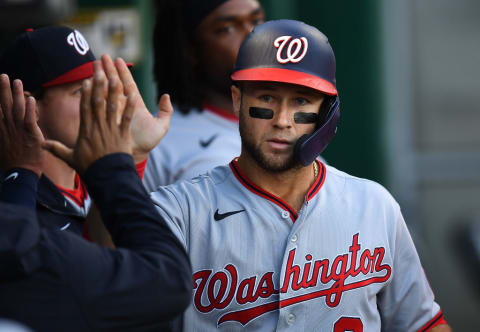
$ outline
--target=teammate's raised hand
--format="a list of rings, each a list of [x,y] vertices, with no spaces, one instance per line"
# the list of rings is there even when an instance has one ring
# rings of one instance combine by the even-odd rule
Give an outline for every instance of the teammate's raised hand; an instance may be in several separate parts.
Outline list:
[[[132,145],[130,133],[130,126],[138,96],[133,92],[129,93],[125,104],[124,89],[121,81],[118,76],[111,76],[108,80],[100,62],[95,60],[93,81],[89,79],[83,80],[80,110],[81,117],[79,135],[75,147],[71,149],[57,141],[46,140],[43,147],[66,162],[80,174],[82,175],[91,164],[98,159],[108,154],[121,152],[132,154]],[[121,114],[120,121],[116,121],[120,112]]]
[[[36,119],[36,103],[34,97],[29,97],[25,100],[22,81],[18,80],[13,81],[13,88],[10,87],[10,81],[8,75],[2,74],[0,77],[0,167],[4,170],[8,170],[14,168],[24,168],[34,172],[39,178],[42,173],[42,168],[44,152],[41,146],[44,140],[43,134],[37,124]]]
[[[161,96],[159,103],[159,109],[157,117],[153,116],[146,107],[130,71],[125,63],[121,58],[115,60],[114,65],[117,70],[120,79],[123,85],[125,95],[133,94],[136,96],[135,103],[135,110],[131,126],[132,144],[134,158],[137,163],[146,159],[149,153],[160,141],[164,137],[168,130],[173,110],[169,95],[165,94]],[[102,56],[102,62],[108,77],[114,71],[109,69],[111,60],[108,56]]]

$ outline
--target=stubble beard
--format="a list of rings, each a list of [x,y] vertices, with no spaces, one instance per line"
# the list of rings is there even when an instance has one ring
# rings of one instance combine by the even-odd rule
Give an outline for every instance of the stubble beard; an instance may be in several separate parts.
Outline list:
[[[302,167],[298,160],[296,159],[293,150],[287,158],[278,159],[270,158],[264,154],[259,145],[251,139],[252,135],[251,136],[245,121],[245,117],[244,112],[241,111],[239,115],[239,128],[242,145],[242,147],[247,154],[263,169],[270,172],[277,173],[281,173],[289,171],[293,169],[298,169]]]

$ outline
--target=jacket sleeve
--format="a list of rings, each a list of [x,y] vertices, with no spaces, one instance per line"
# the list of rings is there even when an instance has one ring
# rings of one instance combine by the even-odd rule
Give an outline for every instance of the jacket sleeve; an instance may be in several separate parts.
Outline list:
[[[1,228],[0,237],[0,282],[23,277],[39,268],[41,263],[37,256],[30,257],[32,252],[34,252],[40,240],[40,228],[36,219],[35,209],[22,208],[17,204],[13,204],[2,201],[0,203]]]
[[[19,203],[11,204],[0,202],[0,211],[2,222],[2,231],[0,235],[0,281],[26,276],[34,278],[38,273],[40,284],[56,284],[74,298],[80,310],[71,317],[81,314],[94,330],[105,329],[115,331],[161,330],[164,322],[182,313],[190,303],[192,289],[191,268],[186,252],[158,214],[143,187],[137,173],[131,156],[124,154],[113,154],[104,157],[94,163],[85,173],[85,182],[101,213],[104,221],[118,249],[114,250],[102,247],[87,241],[75,234],[58,230],[49,230],[40,228],[34,210],[23,207]],[[27,188],[31,195],[35,195],[33,188]]]
[[[159,330],[165,321],[181,314],[191,302],[192,282],[190,263],[186,252],[157,212],[141,183],[131,156],[124,154],[112,154],[99,159],[86,172],[85,181],[89,191],[96,203],[118,249],[114,250],[101,247],[87,241],[75,234],[58,230],[43,229],[39,227],[34,208],[28,209],[19,201],[8,203],[12,192],[21,191],[23,196],[35,197],[35,188],[30,186],[3,188],[3,200],[0,204],[0,218],[2,225],[0,236],[0,281],[21,278],[27,276],[46,284],[55,284],[64,290],[66,296],[75,299],[80,311],[71,316],[82,314],[90,326],[96,330],[106,329],[112,331],[143,330]]]
[[[68,273],[75,288],[76,295],[84,307],[84,311],[92,323],[100,328],[122,329],[148,322],[167,320],[182,313],[190,303],[192,287],[190,263],[186,252],[161,218],[147,194],[137,173],[131,156],[124,154],[113,154],[104,157],[94,163],[87,171],[84,178],[88,191],[98,206],[104,222],[118,250],[103,248],[82,241],[85,254],[76,253],[75,264],[71,264],[71,269]],[[68,248],[74,252],[74,248]]]

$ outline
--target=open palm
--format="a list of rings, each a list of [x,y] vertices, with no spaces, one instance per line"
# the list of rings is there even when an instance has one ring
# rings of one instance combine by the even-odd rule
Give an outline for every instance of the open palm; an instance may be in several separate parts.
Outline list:
[[[168,130],[173,108],[169,97],[166,93],[160,98],[158,115],[155,117],[149,112],[138,90],[138,88],[128,68],[122,59],[116,59],[114,63],[114,67],[109,65],[108,59],[102,59],[107,77],[114,75],[115,71],[115,67],[123,84],[125,96],[132,95],[136,95],[134,115],[131,125],[133,156],[137,163],[146,159],[149,153],[160,141],[164,137]]]

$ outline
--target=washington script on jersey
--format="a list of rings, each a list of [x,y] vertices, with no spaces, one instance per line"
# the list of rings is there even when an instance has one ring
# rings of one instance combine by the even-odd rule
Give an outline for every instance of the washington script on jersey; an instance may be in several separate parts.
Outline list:
[[[385,253],[385,247],[378,247],[371,250],[366,248],[360,253],[359,233],[353,235],[351,246],[348,253],[338,255],[331,264],[329,259],[316,259],[309,254],[305,256],[305,264],[301,266],[293,263],[304,258],[296,258],[296,249],[290,250],[281,288],[274,288],[274,272],[265,272],[257,284],[257,276],[252,276],[245,278],[239,282],[239,272],[232,263],[225,266],[226,271],[218,271],[212,275],[213,270],[202,270],[194,273],[193,278],[195,294],[194,301],[196,309],[202,313],[208,313],[215,309],[226,309],[234,299],[239,305],[245,305],[256,302],[259,297],[268,298],[275,294],[286,293],[290,289],[296,291],[317,287],[316,289],[301,295],[256,306],[249,306],[243,310],[233,311],[222,315],[218,320],[218,325],[228,321],[236,321],[244,325],[265,313],[298,303],[318,298],[325,297],[326,304],[330,307],[337,307],[344,292],[372,284],[385,282],[390,278],[392,269],[388,264],[382,264]],[[356,277],[361,274],[369,277],[350,283],[346,282],[349,277]],[[318,290],[320,284],[326,285],[333,280],[335,282],[328,288]]]

